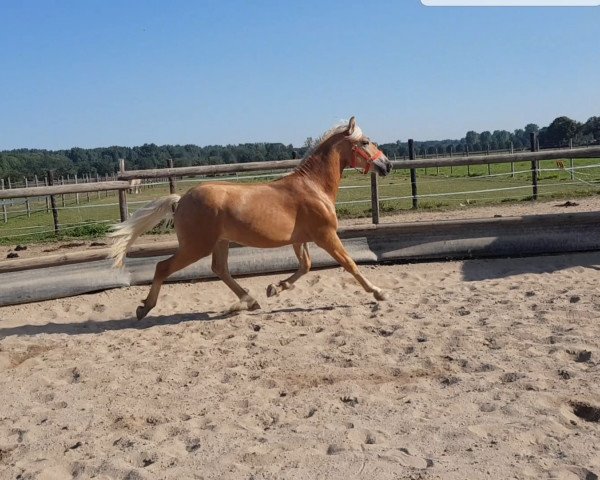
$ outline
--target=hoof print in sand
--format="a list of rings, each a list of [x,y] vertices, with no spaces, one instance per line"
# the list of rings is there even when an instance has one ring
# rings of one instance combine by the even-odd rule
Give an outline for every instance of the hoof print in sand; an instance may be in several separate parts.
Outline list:
[[[570,354],[575,362],[580,363],[586,362],[590,361],[592,356],[592,352],[587,350],[567,350],[567,353]]]
[[[598,480],[598,475],[591,471],[586,468],[578,466],[571,465],[562,468],[559,470],[550,472],[550,479],[563,480],[561,479],[570,480]]]
[[[340,398],[341,401],[347,405],[354,407],[355,406],[359,403],[357,397],[344,396]]]
[[[504,383],[512,383],[524,377],[524,375],[519,373],[513,372],[508,372],[503,374],[500,378],[501,382]]]
[[[408,450],[404,448],[400,448],[397,452],[377,455],[381,459],[399,463],[404,466],[419,469],[424,469],[429,468],[433,466],[433,461],[430,459],[411,454]]]
[[[570,406],[572,407],[572,411],[577,417],[586,421],[591,422],[600,423],[600,406],[593,405],[589,403],[585,402],[577,401],[571,401]]]

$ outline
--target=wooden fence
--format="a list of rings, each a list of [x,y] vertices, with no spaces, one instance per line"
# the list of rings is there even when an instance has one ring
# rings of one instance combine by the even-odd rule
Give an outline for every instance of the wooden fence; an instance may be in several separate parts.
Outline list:
[[[73,194],[106,191],[118,191],[119,197],[120,217],[122,221],[128,218],[127,191],[130,187],[130,179],[169,179],[170,191],[175,192],[175,177],[201,176],[262,171],[283,171],[292,169],[298,166],[302,160],[290,160],[182,167],[173,168],[171,160],[169,168],[144,170],[126,170],[124,160],[121,160],[117,180],[59,185],[52,184],[52,173],[48,172],[49,186],[29,186],[21,188],[0,189],[0,200],[18,198],[49,197],[53,212],[55,233],[59,232],[58,210],[54,199],[55,195]],[[432,167],[445,167],[478,165],[504,163],[531,162],[532,199],[537,199],[539,162],[546,160],[600,157],[600,146],[576,148],[568,150],[560,149],[539,151],[536,136],[531,136],[531,152],[505,153],[473,156],[469,155],[415,159],[414,142],[409,139],[409,160],[392,161],[394,168],[410,170],[411,191],[413,208],[418,208],[418,186],[417,169]],[[376,173],[371,173],[371,192],[372,220],[374,224],[379,223],[379,207],[380,201],[378,183]]]

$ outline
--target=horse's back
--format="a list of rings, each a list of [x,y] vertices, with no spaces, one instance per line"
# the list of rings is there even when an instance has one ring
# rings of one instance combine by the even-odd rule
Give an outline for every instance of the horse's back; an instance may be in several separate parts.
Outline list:
[[[301,205],[293,192],[273,182],[264,184],[207,183],[190,189],[181,199],[174,218],[179,235],[193,236],[207,234],[218,239],[225,239],[246,245],[260,247],[276,247],[305,240],[306,234],[297,222]]]

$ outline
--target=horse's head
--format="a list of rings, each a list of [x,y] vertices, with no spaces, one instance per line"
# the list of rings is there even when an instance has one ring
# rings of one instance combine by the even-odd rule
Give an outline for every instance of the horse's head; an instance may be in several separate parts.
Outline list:
[[[355,117],[351,117],[347,129],[347,137],[352,144],[350,158],[347,158],[346,165],[355,168],[361,168],[365,174],[372,170],[376,171],[381,176],[385,176],[390,173],[392,167],[391,163],[382,151],[378,148],[377,144],[371,141],[368,137],[364,136],[361,129],[356,124]]]

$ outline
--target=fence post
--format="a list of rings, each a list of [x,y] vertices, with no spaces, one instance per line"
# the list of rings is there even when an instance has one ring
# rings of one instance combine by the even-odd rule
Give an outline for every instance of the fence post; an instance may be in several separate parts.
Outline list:
[[[99,183],[100,181],[99,175],[100,174],[96,173],[96,183]],[[97,198],[100,199],[100,191],[98,191],[97,194]]]
[[[2,200],[3,214],[4,223],[7,223],[7,213],[6,200]],[[5,188],[5,182],[3,178],[1,179],[1,189],[4,190]]]
[[[515,174],[515,169],[514,162],[511,162],[511,177],[514,178]],[[514,146],[512,140],[510,143],[510,152],[512,156],[514,153]]]
[[[173,176],[169,176],[169,186],[170,194],[174,194],[176,191],[176,184],[175,179]],[[168,158],[168,166],[170,169],[174,168],[174,163],[172,158]]]
[[[46,213],[49,213],[49,207],[50,209],[49,200],[49,196],[47,196],[45,197],[46,201]],[[44,179],[44,184],[45,186],[49,186],[48,182],[48,178],[46,175]]]
[[[63,207],[65,207],[65,198],[64,194],[61,194],[62,206]],[[61,176],[61,179],[60,184],[63,185],[64,185],[64,176]],[[68,176],[67,177],[68,179]]]
[[[468,158],[469,155],[469,147],[467,144],[465,147],[465,153]],[[467,173],[469,177],[470,175],[470,165],[467,165]]]
[[[537,201],[538,197],[538,162],[532,159],[531,164],[532,186],[532,199]],[[530,132],[530,147],[532,152],[535,152],[539,150],[539,145],[536,132]]]
[[[39,186],[39,182],[37,174],[35,174],[34,177],[35,186],[37,187]],[[36,200],[39,201],[39,198],[37,197],[35,197],[34,202],[34,204]]]
[[[571,180],[574,180],[574,163],[573,158],[570,158],[570,176]],[[571,138],[569,141],[569,149],[571,150],[573,147],[573,141]]]
[[[453,157],[454,146],[452,144],[450,147],[450,157]],[[450,176],[452,176],[453,172],[453,168],[451,164],[450,166]]]
[[[126,189],[120,189],[118,192],[119,200],[120,218],[122,222],[128,219],[128,207],[127,202]],[[119,173],[125,173],[125,159],[119,159]]]
[[[412,168],[410,170],[411,185],[412,199],[412,209],[418,209],[417,184],[416,173],[416,169]],[[415,153],[414,140],[409,138],[408,142],[409,156],[409,160],[415,160]]]
[[[31,217],[31,211],[30,198],[28,197],[27,196],[25,201],[26,205],[26,209],[28,218]],[[24,184],[25,188],[28,188],[29,186],[27,177],[24,177]]]
[[[50,201],[53,215],[54,227],[55,234],[59,234],[60,229],[59,226],[58,210],[56,204],[56,200],[54,195],[50,195]],[[54,175],[52,170],[48,170],[47,174],[48,184],[51,187],[54,183]]]
[[[89,174],[84,174],[84,183],[90,183],[90,178]],[[87,192],[86,193],[86,198],[88,204],[90,201],[90,195],[89,191]]]
[[[78,205],[80,204],[80,200],[79,193],[76,193],[76,205]],[[78,184],[78,175],[76,172],[74,175],[74,180],[75,184]]]
[[[375,171],[371,171],[371,198],[372,220],[372,224],[379,224],[379,218],[380,214],[379,203],[378,178],[378,174]]]

